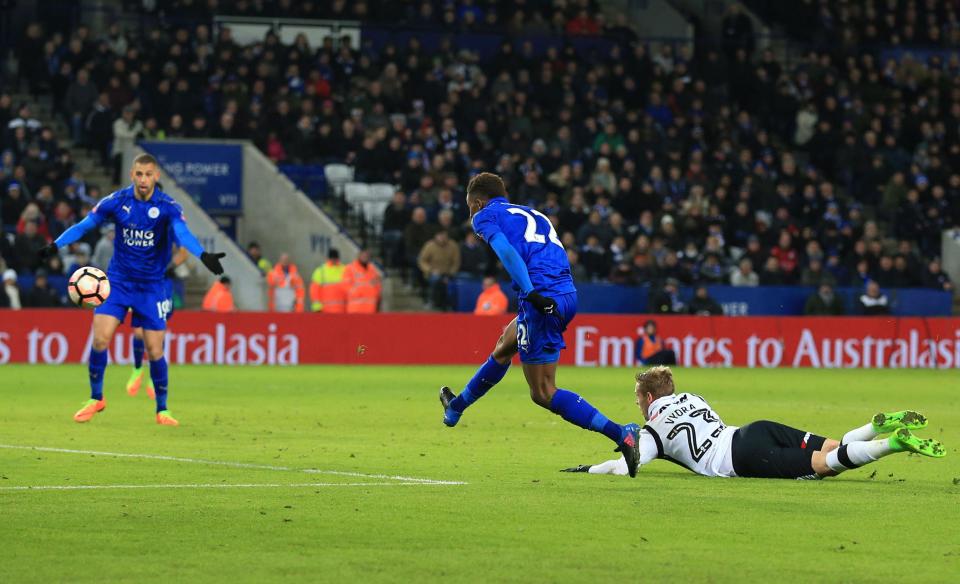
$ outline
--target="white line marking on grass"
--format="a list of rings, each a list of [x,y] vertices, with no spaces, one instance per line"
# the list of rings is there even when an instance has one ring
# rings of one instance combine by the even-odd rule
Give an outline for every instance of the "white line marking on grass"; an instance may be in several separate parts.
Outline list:
[[[439,482],[364,482],[360,483],[305,483],[227,484],[210,483],[190,484],[148,484],[144,485],[128,484],[102,485],[49,485],[0,487],[0,492],[9,491],[19,492],[40,491],[106,490],[149,489],[191,489],[274,488],[356,487],[407,486],[445,486],[459,483]]]
[[[143,459],[198,464],[222,466],[238,468],[319,474],[335,476],[345,476],[359,478],[384,479],[419,484],[465,485],[465,482],[440,480],[411,477],[396,475],[370,474],[356,472],[298,468],[282,466],[188,458],[163,455],[128,453],[120,453],[35,446],[0,444],[0,448],[6,449],[27,450],[46,452]]]

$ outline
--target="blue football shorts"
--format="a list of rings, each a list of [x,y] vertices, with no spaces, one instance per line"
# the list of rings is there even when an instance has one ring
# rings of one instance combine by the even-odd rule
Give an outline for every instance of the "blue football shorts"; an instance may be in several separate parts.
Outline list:
[[[517,337],[521,363],[536,364],[554,363],[559,360],[560,352],[566,346],[562,335],[577,313],[577,294],[573,292],[556,296],[549,296],[557,302],[557,310],[555,315],[543,315],[531,304],[524,299],[518,302],[517,328]]]
[[[95,314],[105,314],[117,318],[121,323],[125,320],[128,310],[132,312],[131,321],[131,327],[142,327],[147,330],[165,330],[168,316],[172,307],[172,301],[163,282],[151,283],[121,281],[116,278],[110,278],[111,290],[105,303],[95,309]]]

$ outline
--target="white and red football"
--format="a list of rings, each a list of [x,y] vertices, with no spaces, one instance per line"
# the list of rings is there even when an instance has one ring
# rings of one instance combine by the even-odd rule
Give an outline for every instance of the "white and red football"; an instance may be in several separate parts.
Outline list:
[[[70,299],[75,305],[86,308],[94,308],[102,304],[108,297],[110,293],[110,283],[105,273],[96,267],[88,266],[77,269],[70,277],[68,283],[68,294]]]

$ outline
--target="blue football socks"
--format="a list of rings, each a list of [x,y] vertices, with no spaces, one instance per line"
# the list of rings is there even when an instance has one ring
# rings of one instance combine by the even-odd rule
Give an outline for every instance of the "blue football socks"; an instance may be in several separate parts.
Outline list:
[[[501,366],[491,355],[468,382],[465,388],[455,399],[450,402],[450,409],[461,413],[468,407],[486,394],[488,390],[502,380],[510,366],[510,362]]]
[[[135,336],[134,335],[132,343],[133,357],[134,367],[139,370],[142,366],[145,347],[144,340]]]
[[[620,443],[623,431],[621,426],[611,421],[583,398],[575,393],[558,388],[551,399],[550,406],[551,411],[559,415],[565,420],[582,428],[592,430],[603,434],[616,443]]]
[[[89,377],[91,392],[91,399],[103,400],[103,386],[104,374],[107,364],[108,358],[106,350],[98,351],[91,347],[89,355],[88,364]]]
[[[168,379],[168,372],[167,363],[164,356],[159,359],[150,361],[150,375],[154,385],[156,405],[156,411],[159,412],[167,409]]]

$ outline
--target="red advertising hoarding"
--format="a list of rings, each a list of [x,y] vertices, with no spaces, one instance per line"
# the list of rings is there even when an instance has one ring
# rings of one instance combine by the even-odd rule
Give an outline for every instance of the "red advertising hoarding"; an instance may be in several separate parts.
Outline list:
[[[173,363],[240,365],[353,364],[476,364],[484,361],[509,317],[482,317],[466,314],[415,314],[342,315],[251,313],[217,314],[179,310],[172,319],[167,337],[167,358]],[[675,316],[656,319],[666,344],[676,350],[681,366],[897,368],[960,368],[960,318],[883,318],[709,317]],[[84,363],[91,341],[91,312],[77,310],[0,310],[0,363]],[[646,316],[603,315],[579,314],[566,333],[567,349],[562,353],[561,364],[588,366],[633,366],[635,342]],[[109,348],[112,363],[130,362],[130,328],[123,325]]]

